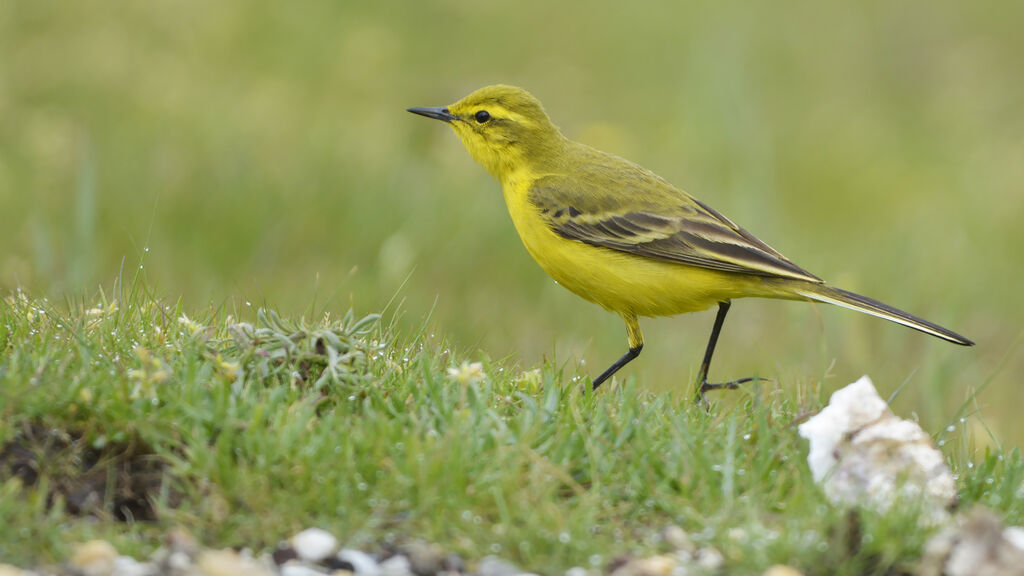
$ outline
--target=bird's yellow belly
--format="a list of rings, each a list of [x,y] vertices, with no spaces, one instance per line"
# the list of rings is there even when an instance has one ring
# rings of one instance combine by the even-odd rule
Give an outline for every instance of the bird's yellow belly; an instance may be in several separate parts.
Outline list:
[[[529,205],[519,205],[507,196],[510,213],[525,247],[538,264],[557,282],[574,293],[611,311],[631,313],[642,316],[667,316],[707,309],[722,301],[745,296],[757,295],[763,290],[760,278],[743,276],[648,258],[563,238],[551,231]]]

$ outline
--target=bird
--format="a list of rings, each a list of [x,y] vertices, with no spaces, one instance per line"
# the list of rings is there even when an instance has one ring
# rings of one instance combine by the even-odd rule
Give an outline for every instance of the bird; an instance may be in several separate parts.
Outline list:
[[[717,306],[717,313],[697,376],[696,394],[703,401],[708,390],[733,389],[755,377],[715,383],[708,381],[711,360],[732,299],[754,297],[823,302],[870,314],[966,347],[975,343],[948,329],[874,299],[835,287],[799,266],[719,212],[646,168],[620,157],[569,139],[553,124],[540,101],[523,88],[507,85],[492,85],[478,89],[447,107],[409,107],[409,112],[448,123],[471,156],[500,183],[511,219],[527,251],[545,272],[566,289],[620,316],[626,327],[628,350],[591,382],[594,391],[642,352],[644,342],[638,319],[696,312]]]

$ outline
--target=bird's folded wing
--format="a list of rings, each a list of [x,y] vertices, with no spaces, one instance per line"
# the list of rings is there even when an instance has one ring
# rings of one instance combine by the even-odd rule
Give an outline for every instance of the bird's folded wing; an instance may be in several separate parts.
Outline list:
[[[564,238],[649,258],[717,270],[770,277],[790,278],[818,283],[822,280],[806,271],[716,211],[651,173],[637,167],[608,180],[599,174],[581,178],[553,175],[540,178],[529,192],[529,199],[551,230]]]

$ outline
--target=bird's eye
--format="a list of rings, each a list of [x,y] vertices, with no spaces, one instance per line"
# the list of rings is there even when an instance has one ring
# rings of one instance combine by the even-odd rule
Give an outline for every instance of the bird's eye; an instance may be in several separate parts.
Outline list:
[[[476,112],[474,116],[476,121],[481,124],[488,122],[491,118],[491,115],[485,110],[481,110]]]

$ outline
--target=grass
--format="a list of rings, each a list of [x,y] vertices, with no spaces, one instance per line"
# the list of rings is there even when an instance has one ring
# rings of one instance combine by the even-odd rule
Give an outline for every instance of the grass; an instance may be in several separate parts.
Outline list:
[[[899,574],[910,569],[930,531],[918,524],[912,509],[852,515],[829,506],[805,467],[806,447],[794,430],[798,418],[824,403],[817,387],[760,386],[709,412],[693,405],[688,394],[654,394],[629,381],[597,394],[579,392],[583,379],[570,367],[550,363],[534,368],[465,355],[423,329],[404,334],[396,332],[394,317],[349,315],[295,320],[264,310],[189,309],[156,298],[140,282],[92,300],[55,304],[17,291],[0,301],[0,462],[9,478],[0,486],[0,558],[24,565],[61,560],[76,540],[108,537],[123,553],[147,554],[169,526],[185,526],[209,546],[271,547],[303,527],[323,526],[353,546],[374,547],[408,538],[430,539],[471,559],[494,553],[541,573],[556,573],[570,566],[603,567],[620,555],[660,551],[659,531],[673,522],[724,553],[729,574],[756,574],[772,563],[789,563],[811,574]],[[997,509],[1010,523],[1024,522],[1024,461],[1017,451],[973,453],[970,419],[945,436],[958,475],[963,507],[980,502]]]
[[[828,392],[868,372],[899,413],[916,417],[938,440],[958,470],[963,505],[981,501],[1020,523],[1020,466],[1024,307],[1020,303],[1024,152],[1022,3],[739,3],[652,3],[638,12],[611,0],[580,6],[523,1],[513,8],[462,1],[417,4],[306,2],[301,12],[271,0],[148,2],[113,0],[105,5],[0,1],[0,290],[15,300],[0,303],[0,437],[6,462],[42,468],[31,487],[7,481],[0,495],[0,556],[15,559],[60,559],[74,538],[109,536],[125,551],[146,551],[164,526],[182,523],[213,545],[274,541],[308,524],[322,524],[355,544],[418,534],[475,558],[499,544],[502,554],[540,571],[655,548],[658,527],[673,521],[723,550],[734,572],[755,571],[771,561],[790,561],[812,571],[874,569],[911,562],[926,533],[906,517],[864,515],[859,546],[842,545],[855,532],[809,482],[792,420],[823,404]],[[721,397],[712,417],[692,408],[682,382],[692,381],[712,315],[644,321],[646,351],[623,372],[623,387],[594,396],[574,393],[575,385],[625,352],[621,321],[557,287],[530,261],[507,218],[497,185],[469,159],[450,132],[405,114],[407,106],[441,105],[494,81],[533,90],[568,136],[642,163],[707,202],[817,275],[954,328],[979,343],[964,350],[874,319],[823,306],[747,300],[735,302],[716,353],[713,375],[724,380],[759,373],[781,384]],[[82,301],[83,295],[143,259],[147,282]],[[356,329],[346,310],[382,310],[399,290],[406,315]],[[479,360],[486,378],[464,386],[446,371]],[[160,302],[151,285],[176,298]]]
[[[580,5],[524,2],[509,10],[462,0],[409,5],[310,0],[301,13],[272,0],[183,1],[173,4],[109,0],[102,9],[58,2],[0,0],[0,289],[25,288],[53,299],[94,291],[145,250],[148,278],[193,310],[212,302],[249,301],[298,316],[315,298],[333,312],[380,309],[405,281],[406,331],[430,311],[453,344],[534,365],[552,352],[597,371],[626,352],[622,321],[555,286],[529,258],[510,223],[497,184],[469,158],[450,131],[404,112],[410,106],[447,104],[485,83],[509,82],[533,91],[568,136],[636,161],[689,191],[818,276],[948,326],[979,342],[965,351],[874,319],[823,306],[748,300],[735,302],[716,354],[716,378],[756,374],[833,389],[870,372],[884,396],[913,374],[896,406],[937,430],[981,381],[996,376],[978,402],[997,440],[1008,446],[1024,445],[1022,354],[1006,355],[1024,325],[1020,293],[1024,165],[1024,76],[1017,71],[1024,46],[1024,3],[835,3],[653,2],[640,13],[612,0]],[[639,387],[667,393],[695,373],[714,313],[644,322],[646,350],[628,369]]]

